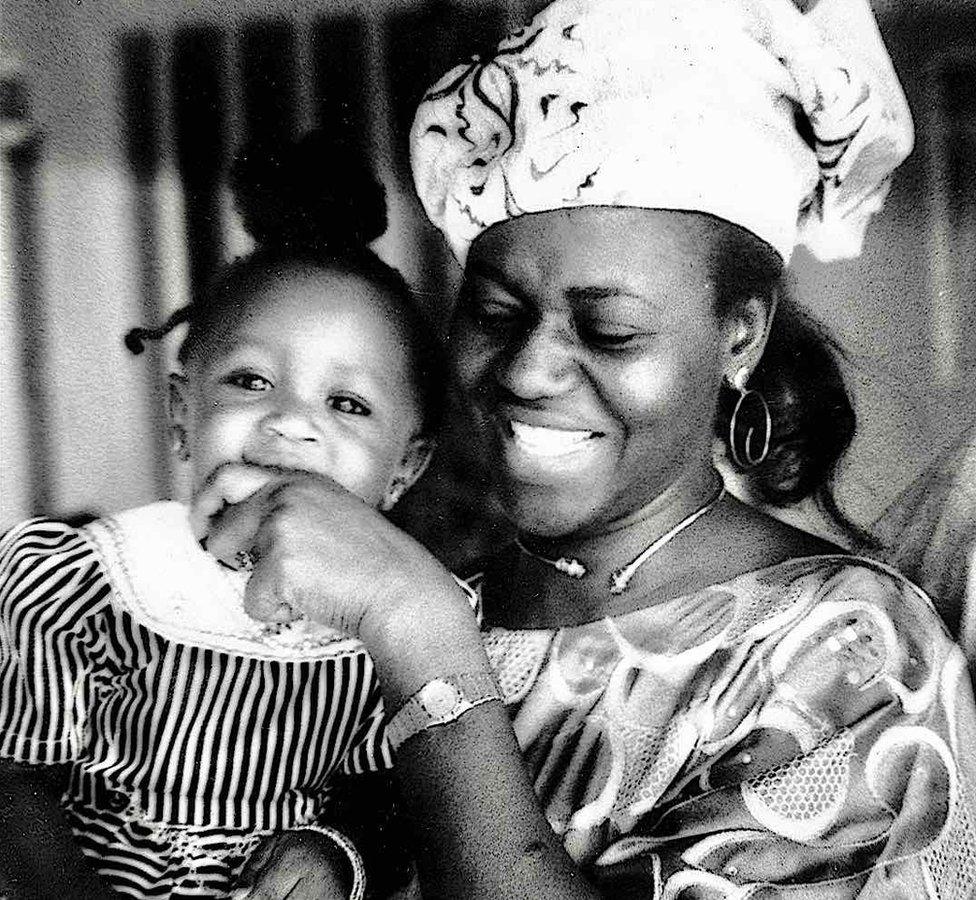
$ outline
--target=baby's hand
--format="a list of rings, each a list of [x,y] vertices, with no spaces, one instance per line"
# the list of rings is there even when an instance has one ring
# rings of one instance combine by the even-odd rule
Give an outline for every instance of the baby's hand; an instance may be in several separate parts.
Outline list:
[[[193,531],[198,540],[202,540],[208,536],[212,529],[212,520],[221,515],[225,509],[235,505],[252,496],[280,476],[270,469],[244,464],[232,464],[228,463],[220,466],[209,474],[203,486],[196,492],[191,505],[190,519]]]
[[[349,897],[352,884],[349,860],[335,842],[323,835],[310,830],[297,830],[273,835],[265,839],[245,865],[237,888],[229,895],[234,900],[344,900]]]

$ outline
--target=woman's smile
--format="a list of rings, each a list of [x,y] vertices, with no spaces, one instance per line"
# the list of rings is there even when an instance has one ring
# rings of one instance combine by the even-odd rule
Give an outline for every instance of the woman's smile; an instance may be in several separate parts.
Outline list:
[[[584,429],[568,429],[535,425],[515,419],[509,419],[503,423],[501,430],[507,466],[515,477],[531,474],[534,470],[541,474],[558,474],[585,469],[587,465],[602,448],[600,441],[606,437],[602,432]]]

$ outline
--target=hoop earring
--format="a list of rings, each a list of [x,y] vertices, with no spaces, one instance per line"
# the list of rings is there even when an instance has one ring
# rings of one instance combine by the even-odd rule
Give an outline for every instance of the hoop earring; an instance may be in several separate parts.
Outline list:
[[[744,367],[738,370],[732,380],[732,386],[740,393],[729,423],[729,448],[734,461],[740,468],[752,468],[761,464],[768,457],[772,433],[772,420],[768,405],[763,395],[758,390],[745,388],[750,372]],[[764,428],[761,449],[758,453],[754,452],[755,427],[747,427],[744,440],[741,445],[741,453],[736,438],[739,417],[750,397],[760,404]]]

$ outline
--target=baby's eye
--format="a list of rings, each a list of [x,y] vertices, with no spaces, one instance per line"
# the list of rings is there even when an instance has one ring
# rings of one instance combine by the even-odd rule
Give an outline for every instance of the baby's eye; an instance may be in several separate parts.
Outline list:
[[[367,416],[371,415],[371,410],[362,402],[352,397],[344,395],[338,395],[329,398],[329,405],[338,412],[348,414],[360,416]]]
[[[225,383],[242,389],[248,391],[261,392],[269,390],[273,387],[272,383],[266,378],[252,372],[244,371],[239,371],[231,374],[224,379]]]

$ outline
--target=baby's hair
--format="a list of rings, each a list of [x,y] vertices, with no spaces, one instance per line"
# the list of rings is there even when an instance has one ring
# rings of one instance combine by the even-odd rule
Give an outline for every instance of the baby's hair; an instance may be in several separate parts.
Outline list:
[[[212,334],[215,325],[246,295],[260,286],[304,269],[336,271],[362,278],[385,292],[399,318],[410,343],[412,369],[423,406],[424,433],[435,432],[443,411],[447,368],[437,331],[417,305],[403,276],[369,248],[369,243],[381,236],[387,229],[385,190],[363,159],[362,150],[343,138],[316,130],[289,144],[249,144],[237,157],[230,174],[236,206],[245,227],[256,243],[255,250],[222,267],[193,301],[175,312],[160,326],[132,328],[124,337],[125,345],[134,354],[143,353],[145,341],[162,339],[178,326],[188,324],[188,331],[178,351],[179,362],[186,363]]]

